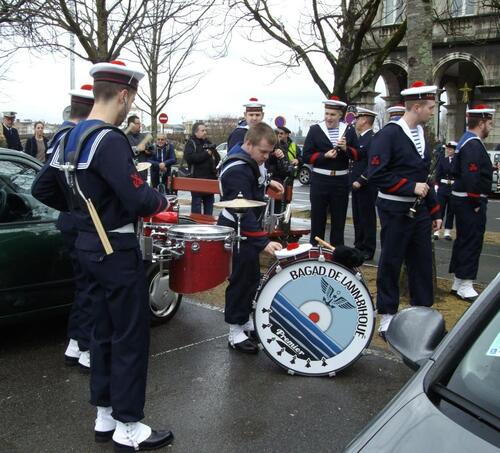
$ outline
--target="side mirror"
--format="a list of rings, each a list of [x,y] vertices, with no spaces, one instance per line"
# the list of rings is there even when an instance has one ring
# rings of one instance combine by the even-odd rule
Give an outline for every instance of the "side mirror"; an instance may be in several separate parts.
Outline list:
[[[445,322],[441,314],[436,310],[426,307],[410,307],[399,312],[392,320],[387,331],[386,336],[388,342],[393,349],[402,356],[404,363],[414,370],[418,369],[432,354],[434,350],[446,334],[445,326]]]

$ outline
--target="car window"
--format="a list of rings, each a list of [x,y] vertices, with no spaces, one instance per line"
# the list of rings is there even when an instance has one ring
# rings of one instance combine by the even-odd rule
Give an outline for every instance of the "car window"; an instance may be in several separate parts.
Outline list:
[[[36,169],[25,163],[12,160],[0,160],[0,224],[31,221],[53,221],[57,219],[59,212],[44,205],[34,198],[31,194],[31,187],[37,173]]]
[[[500,312],[497,313],[476,340],[467,352],[453,373],[446,387],[456,393],[480,407],[486,410],[497,417],[500,417]]]

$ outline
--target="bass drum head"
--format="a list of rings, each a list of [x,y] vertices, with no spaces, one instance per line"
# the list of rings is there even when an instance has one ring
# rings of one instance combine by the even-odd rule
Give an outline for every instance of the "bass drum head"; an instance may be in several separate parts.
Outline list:
[[[255,313],[255,328],[264,349],[271,359],[293,374],[312,376],[332,375],[352,364],[369,344],[373,334],[375,322],[375,314],[369,291],[359,277],[350,270],[334,262],[324,262],[308,259],[293,263],[283,268],[275,267],[269,272],[275,272],[259,290],[256,296]]]

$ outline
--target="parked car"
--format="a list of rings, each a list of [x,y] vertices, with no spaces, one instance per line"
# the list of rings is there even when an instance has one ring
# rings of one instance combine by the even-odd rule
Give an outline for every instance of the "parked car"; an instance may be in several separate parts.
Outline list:
[[[393,318],[387,333],[387,341],[402,357],[405,363],[418,371],[399,393],[391,401],[347,447],[345,452],[403,452],[407,453],[428,452],[452,453],[461,452],[498,452],[500,447],[500,275],[499,273],[462,317],[452,330],[447,334],[442,316],[435,310],[425,307],[413,307],[402,311]]]
[[[31,195],[31,186],[42,165],[39,161],[24,153],[0,148],[0,324],[15,321],[19,318],[67,310],[73,301],[74,285],[71,264],[60,234],[55,225],[59,212],[41,203]],[[160,277],[158,263],[148,263],[147,272],[150,295],[151,316],[154,322],[161,322],[170,319],[178,309],[182,296],[171,292],[168,285],[168,275]]]
[[[224,160],[227,155],[228,150],[227,147],[227,143],[225,142],[223,142],[216,147],[217,152],[218,152],[222,162],[222,160]]]
[[[311,165],[302,163],[299,167],[297,173],[297,177],[300,183],[304,185],[309,185],[311,181],[312,167]]]

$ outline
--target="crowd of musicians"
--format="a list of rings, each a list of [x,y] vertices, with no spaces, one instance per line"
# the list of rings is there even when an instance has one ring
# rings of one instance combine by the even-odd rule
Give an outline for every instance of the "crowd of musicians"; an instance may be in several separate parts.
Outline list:
[[[383,338],[399,305],[399,284],[402,265],[406,263],[411,306],[433,305],[432,256],[431,240],[438,237],[445,217],[444,238],[450,238],[454,219],[457,229],[449,271],[454,274],[453,291],[461,298],[472,302],[477,295],[474,287],[486,223],[486,208],[492,180],[492,165],[483,143],[491,129],[494,111],[483,104],[467,109],[467,130],[457,142],[449,141],[436,165],[423,129],[435,111],[437,87],[418,82],[401,92],[402,104],[388,108],[389,121],[378,133],[373,131],[376,112],[359,105],[356,114],[346,115],[347,104],[335,96],[324,101],[324,121],[310,127],[301,156],[286,127],[275,130],[264,122],[264,105],[253,97],[244,106],[244,118],[228,138],[228,156],[221,162],[215,162],[214,147],[207,141],[204,123],[195,123],[184,157],[191,171],[205,172],[220,181],[221,200],[228,201],[240,196],[249,200],[263,200],[269,186],[279,195],[284,192],[283,179],[301,162],[312,167],[310,194],[311,214],[311,244],[316,245],[315,236],[325,239],[338,250],[344,250],[344,231],[349,197],[351,193],[355,235],[353,251],[364,260],[373,259],[379,218],[381,250],[377,276],[377,310],[380,317],[379,332]],[[168,201],[162,192],[151,187],[137,170],[134,158],[141,143],[132,143],[128,134],[135,134],[138,117],[130,117],[127,135],[118,128],[127,117],[144,74],[118,61],[96,64],[89,70],[94,83],[71,92],[71,115],[47,146],[47,160],[32,188],[34,197],[61,212],[58,223],[70,250],[78,288],[68,328],[69,343],[64,355],[67,362],[90,368],[91,403],[98,408],[94,427],[96,443],[112,440],[116,451],[136,451],[161,448],[173,442],[173,433],[143,425],[149,342],[149,311],[146,278],[135,229],[138,219],[167,209]],[[250,208],[241,217],[241,233],[245,238],[233,252],[232,272],[226,292],[225,320],[229,326],[229,348],[240,353],[258,353],[252,315],[252,303],[260,278],[259,253],[273,254],[284,246],[270,239],[263,227],[263,208]],[[165,143],[165,136],[158,136],[156,161],[152,178],[157,186],[176,155]],[[219,214],[217,224],[236,228],[238,214],[229,207]],[[197,195],[196,208],[211,214],[213,202]],[[3,132],[7,141],[14,140],[16,131],[4,123]],[[328,212],[330,216],[330,235],[325,237]]]

